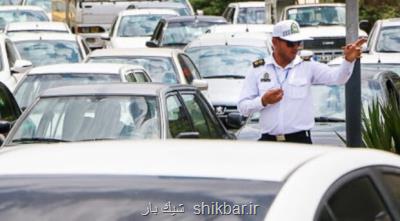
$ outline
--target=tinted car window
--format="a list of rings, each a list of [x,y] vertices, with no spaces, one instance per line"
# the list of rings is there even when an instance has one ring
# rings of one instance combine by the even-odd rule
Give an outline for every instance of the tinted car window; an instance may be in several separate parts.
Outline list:
[[[14,121],[19,117],[20,113],[20,110],[19,112],[18,108],[12,99],[12,94],[10,93],[5,85],[1,84],[0,87],[0,120],[10,121]]]
[[[188,117],[185,112],[184,107],[180,102],[177,96],[169,96],[167,99],[167,107],[168,123],[170,132],[172,136],[172,137],[176,137],[179,133],[184,132],[192,132],[192,128]]]
[[[183,95],[182,95],[184,102],[188,110],[192,120],[192,123],[195,129],[195,131],[199,132],[200,138],[218,138],[219,134],[216,128],[216,127],[215,123],[214,125],[208,114],[201,106],[202,104],[200,100],[193,94],[185,94]]]
[[[400,211],[400,175],[396,174],[385,174],[383,175],[384,181],[387,185],[396,201],[396,205],[399,211]]]
[[[329,199],[327,203],[334,216],[338,220],[364,221],[369,220],[376,220],[380,218],[379,220],[392,220],[389,216],[389,214],[379,194],[371,181],[368,177],[360,177],[345,184],[336,191]]]
[[[263,221],[271,205],[282,184],[277,182],[266,181],[204,178],[195,177],[193,178],[153,176],[111,176],[99,175],[86,176],[71,175],[67,176],[30,176],[18,177],[12,176],[0,177],[0,208],[8,208],[2,210],[0,214],[0,220],[21,220],[37,221],[50,220],[71,221],[92,220],[101,221],[116,220],[120,221],[135,220],[149,221],[170,220],[224,220]],[[174,216],[171,212],[174,208],[180,209]],[[151,207],[153,213],[146,214]],[[221,204],[223,208],[216,210]]]

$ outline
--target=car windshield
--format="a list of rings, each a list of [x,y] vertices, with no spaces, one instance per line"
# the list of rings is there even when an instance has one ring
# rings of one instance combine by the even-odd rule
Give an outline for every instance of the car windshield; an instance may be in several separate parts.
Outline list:
[[[69,221],[88,220],[139,220],[143,221],[180,220],[206,220],[263,221],[275,197],[282,186],[281,182],[251,180],[227,179],[192,177],[161,176],[103,175],[60,175],[56,176],[46,175],[27,175],[25,176],[2,176],[0,186],[0,208],[7,208],[0,213],[0,220],[13,220],[28,219],[32,221],[54,220]]]
[[[239,12],[238,17],[237,23],[242,24],[264,24],[265,22],[265,8],[263,7],[249,7],[245,8],[240,8]]]
[[[52,0],[26,0],[26,5],[29,5],[38,6],[42,8],[47,12],[51,12],[52,10]]]
[[[14,2],[11,0],[0,0],[0,5],[16,5],[17,2],[14,1]]]
[[[162,44],[166,46],[171,45],[185,45],[192,41],[193,40],[207,31],[208,27],[209,27],[216,24],[217,23],[198,21],[199,22],[187,21],[181,21],[183,22],[178,22],[168,23],[167,27],[163,36]]]
[[[300,26],[307,26],[330,25],[345,25],[345,6],[319,6],[317,7],[305,7],[289,9],[287,12],[287,19],[296,20]]]
[[[22,121],[11,139],[12,144],[40,142],[42,140],[59,140],[71,142],[80,141],[118,139],[160,139],[160,132],[159,109],[156,97],[152,96],[112,96],[95,95],[91,96],[77,96],[57,97],[41,98],[33,107]]]
[[[8,23],[15,22],[19,22],[38,21],[49,21],[49,19],[46,14],[42,11],[24,10],[1,10],[0,13],[0,29],[4,29],[4,28]]]
[[[149,57],[139,56],[137,57],[131,56],[127,57],[90,57],[87,62],[90,63],[117,63],[138,65],[142,66],[147,72],[151,76],[152,82],[169,83],[174,84],[179,83],[178,78],[178,74],[175,68],[171,58],[165,57]]]
[[[376,46],[376,50],[377,52],[396,53],[400,53],[400,26],[396,26],[394,27],[390,27],[384,28],[380,31],[377,42]]]
[[[48,89],[63,86],[85,84],[93,84],[113,82],[121,82],[121,77],[117,74],[103,74],[95,73],[97,74],[85,73],[60,73],[58,74],[46,74],[28,75],[24,78],[19,83],[17,87],[14,92],[16,100],[20,107],[28,107],[40,93]]]
[[[267,48],[261,48],[245,46],[210,46],[206,47],[197,47],[189,48],[185,51],[191,58],[198,68],[200,73],[204,78],[216,76],[233,75],[240,76],[244,76],[251,66],[252,62],[258,59],[267,57],[269,54]]]
[[[32,62],[33,66],[39,66],[52,64],[69,63],[77,63],[81,61],[82,57],[80,52],[79,47],[76,41],[45,40],[32,40],[28,41],[15,41],[15,44],[22,58],[23,59],[28,60]]]
[[[151,36],[156,26],[161,18],[170,17],[173,15],[156,15],[152,14],[154,15],[136,15],[124,16],[122,17],[118,28],[117,35],[117,36],[122,37],[144,37]]]

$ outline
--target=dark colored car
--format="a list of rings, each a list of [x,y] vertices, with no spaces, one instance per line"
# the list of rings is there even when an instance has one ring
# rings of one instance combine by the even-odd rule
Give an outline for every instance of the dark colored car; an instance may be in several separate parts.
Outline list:
[[[146,46],[151,47],[177,47],[182,48],[189,43],[194,39],[203,34],[207,31],[210,26],[222,24],[228,24],[224,17],[217,16],[178,16],[176,17],[164,18],[160,20],[154,31],[150,41],[146,42]]]
[[[345,145],[336,133],[339,133],[341,137],[346,138],[345,115],[345,86],[312,86],[312,92],[314,99],[314,112],[316,117],[315,120],[316,124],[311,133],[312,137],[313,143],[318,144],[325,144],[339,146],[343,146]],[[362,104],[365,111],[374,99],[378,99],[384,102],[388,100],[389,94],[395,93],[400,102],[400,78],[398,74],[390,70],[398,69],[398,65],[370,64],[362,64],[361,76]],[[246,124],[236,134],[238,139],[257,140],[260,136],[258,120],[258,113],[256,113],[251,117],[249,117]]]
[[[50,89],[42,93],[36,100],[24,113],[16,123],[5,141],[5,145],[12,145],[30,143],[53,142],[69,142],[95,140],[138,139],[198,138],[215,139],[235,139],[234,135],[227,132],[214,113],[212,109],[199,90],[191,86],[181,85],[112,83],[106,84],[61,87]]]

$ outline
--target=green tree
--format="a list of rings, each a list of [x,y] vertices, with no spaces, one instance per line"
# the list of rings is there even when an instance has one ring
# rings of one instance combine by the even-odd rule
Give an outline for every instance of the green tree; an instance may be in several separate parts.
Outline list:
[[[205,15],[222,15],[223,12],[229,3],[233,2],[237,2],[238,1],[230,0],[190,0],[191,3],[195,9],[198,9],[203,10]]]

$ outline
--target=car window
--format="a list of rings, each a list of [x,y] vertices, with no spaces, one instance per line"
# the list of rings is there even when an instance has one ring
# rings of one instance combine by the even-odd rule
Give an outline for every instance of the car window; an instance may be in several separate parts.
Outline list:
[[[385,173],[387,174],[383,174],[384,181],[387,185],[395,200],[398,210],[400,211],[400,176],[399,174],[389,173]]]
[[[192,83],[194,79],[198,79],[201,77],[199,77],[200,75],[196,67],[190,59],[190,58],[185,55],[181,54],[178,57],[178,59],[181,65],[184,76],[187,82],[190,84]]]
[[[355,179],[342,185],[339,189],[332,194],[328,200],[326,206],[330,212],[331,216],[335,217],[335,220],[350,220],[354,221],[377,220],[383,220],[388,221],[392,220],[377,190],[374,186],[371,180],[368,177],[364,176]],[[322,219],[324,214],[323,212],[317,220],[328,220],[326,219]]]
[[[239,9],[239,11],[237,21],[238,24],[264,24],[265,22],[265,8],[263,7],[250,7],[246,8],[243,8]]]
[[[5,85],[1,84],[0,87],[0,120],[9,121],[14,121],[19,117],[20,113],[20,112],[18,108],[14,102],[12,96],[14,96],[10,93]]]
[[[171,136],[175,138],[179,133],[184,132],[193,132],[190,122],[183,105],[181,103],[176,95],[174,95],[172,96],[167,97],[167,107],[168,123]]]
[[[135,71],[137,72],[132,72],[126,75],[126,80],[129,82],[148,82],[148,80],[145,73],[141,71]]]
[[[202,106],[203,104],[196,95],[192,94],[183,94],[182,97],[184,101],[186,107],[191,117],[192,123],[195,129],[195,131],[199,132],[199,137],[202,138],[222,138],[215,124],[210,117],[206,111],[204,106]]]

